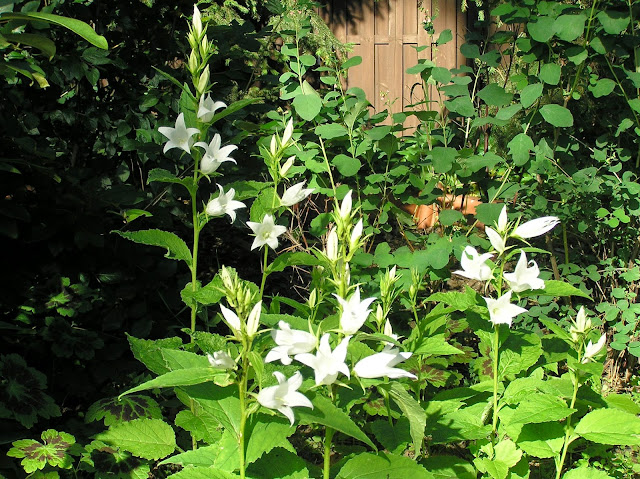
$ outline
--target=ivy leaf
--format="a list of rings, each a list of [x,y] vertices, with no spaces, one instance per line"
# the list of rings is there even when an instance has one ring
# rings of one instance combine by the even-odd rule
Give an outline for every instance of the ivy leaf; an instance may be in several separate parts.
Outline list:
[[[54,467],[58,467],[64,469],[70,469],[73,465],[73,460],[67,452],[72,445],[75,444],[75,437],[64,432],[59,432],[53,429],[43,431],[41,435],[42,443],[31,439],[27,439],[16,441],[12,443],[13,447],[8,451],[7,456],[18,458],[23,458],[21,463],[26,473],[30,473],[43,468],[48,464]]]
[[[618,409],[612,409],[605,408],[592,411],[585,415],[577,425],[574,432],[578,435],[583,437],[587,440],[601,444],[616,445],[640,445],[640,420],[637,416]]]
[[[572,114],[567,108],[554,104],[548,104],[541,107],[540,112],[543,117],[547,122],[556,127],[569,127],[573,126],[574,120]]]
[[[134,395],[124,398],[109,398],[98,401],[91,405],[85,417],[85,422],[99,421],[104,419],[104,425],[108,427],[118,423],[125,422],[144,417],[148,418],[161,419],[162,415],[159,405],[155,400],[149,397],[140,395]]]
[[[377,454],[367,453],[359,454],[347,461],[341,469],[336,478],[337,479],[376,479],[380,478],[393,479],[405,479],[409,478],[416,479],[434,479],[434,476],[413,460],[407,457],[382,452]]]
[[[122,237],[137,243],[146,245],[163,247],[167,249],[166,257],[170,259],[186,261],[184,262],[191,268],[192,260],[191,253],[185,242],[175,234],[157,229],[151,229],[149,230],[142,230],[133,232],[111,231]]]
[[[162,420],[141,418],[115,426],[104,432],[97,435],[96,439],[102,441],[115,447],[119,447],[130,452],[135,456],[151,460],[157,460],[170,454],[176,449],[176,443],[175,434],[172,428]]]

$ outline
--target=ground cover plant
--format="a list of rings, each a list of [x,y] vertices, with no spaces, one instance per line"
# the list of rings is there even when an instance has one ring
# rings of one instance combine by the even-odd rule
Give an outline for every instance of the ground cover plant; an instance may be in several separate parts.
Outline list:
[[[640,424],[637,385],[638,332],[635,302],[638,274],[638,111],[637,6],[631,2],[558,3],[523,0],[476,5],[478,21],[461,50],[469,63],[449,71],[425,59],[412,68],[424,97],[403,114],[373,113],[361,89],[343,87],[348,70],[362,60],[308,50],[318,43],[313,4],[140,4],[180,23],[182,54],[145,71],[138,107],[121,118],[109,108],[89,130],[99,139],[63,172],[50,164],[74,136],[43,136],[50,114],[29,112],[7,134],[12,156],[2,160],[11,189],[2,211],[6,241],[41,245],[36,217],[45,231],[51,224],[36,214],[46,197],[28,197],[35,187],[54,192],[53,181],[65,187],[67,207],[94,198],[80,216],[65,216],[72,243],[51,232],[50,251],[36,250],[49,268],[25,267],[24,279],[11,287],[18,299],[7,300],[0,370],[0,411],[6,455],[0,465],[5,477],[348,478],[586,478],[633,477],[638,471]],[[62,64],[41,62],[8,35],[8,66],[21,54],[30,69],[5,75],[15,106],[48,78],[53,85],[74,85],[58,101],[127,105],[129,92],[99,93],[112,63],[126,75],[124,52],[70,54]],[[417,230],[399,203],[430,204],[441,202],[437,226],[426,232]],[[98,195],[91,196],[80,188],[92,177],[91,155],[117,158],[100,175]],[[478,195],[483,202],[471,220],[446,203],[460,193]],[[239,52],[229,44],[230,29],[216,23],[230,20],[247,41]],[[114,250],[111,275],[104,274],[98,252],[103,243]],[[453,38],[446,29],[420,49],[437,48]],[[402,133],[407,114],[421,120],[416,131]],[[134,293],[156,291],[158,300],[140,303]],[[24,25],[8,24],[2,34],[23,34]],[[56,114],[73,126],[73,109],[61,109]],[[126,315],[110,309],[114,301],[133,310]],[[226,69],[225,58],[244,62],[238,70]],[[89,403],[78,400],[88,388],[96,384]],[[117,18],[134,20],[123,3]],[[274,88],[261,96],[257,78]],[[94,218],[90,225],[74,225],[74,218]],[[31,166],[24,160],[28,151],[40,159]],[[91,262],[73,261],[74,248]],[[110,209],[113,221],[95,220]],[[39,7],[31,3],[20,7],[27,13]],[[43,344],[49,356],[33,355]],[[107,326],[90,323],[98,316]]]

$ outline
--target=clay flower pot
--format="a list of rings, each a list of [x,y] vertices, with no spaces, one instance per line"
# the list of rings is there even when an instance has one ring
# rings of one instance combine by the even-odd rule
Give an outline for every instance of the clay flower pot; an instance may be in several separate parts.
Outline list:
[[[464,215],[475,215],[477,206],[483,202],[478,197],[465,195],[459,195],[454,198],[451,194],[444,197],[438,197],[438,203],[427,205],[418,205],[412,204],[402,205],[402,209],[413,215],[416,226],[420,229],[428,229],[433,227],[437,223],[440,210],[446,208],[460,211]]]

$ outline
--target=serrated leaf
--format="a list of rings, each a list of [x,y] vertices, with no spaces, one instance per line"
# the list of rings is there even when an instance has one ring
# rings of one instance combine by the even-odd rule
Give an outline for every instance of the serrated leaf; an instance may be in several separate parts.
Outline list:
[[[465,353],[447,342],[444,334],[437,334],[431,336],[422,338],[417,344],[413,354],[418,355],[423,355],[423,357],[436,356],[441,356],[463,354]],[[464,308],[466,304],[473,306],[470,302],[466,302],[467,296],[463,294],[463,298],[461,298],[464,302],[459,304]],[[446,293],[435,293],[438,294],[448,294]]]
[[[52,429],[49,429],[42,432],[41,437],[43,443],[30,439],[19,440],[12,443],[12,448],[7,452],[7,456],[19,458],[22,458],[21,464],[26,473],[30,473],[43,468],[48,464],[54,467],[59,467],[65,469],[71,468],[73,464],[73,459],[68,453],[69,448],[75,443],[75,439],[72,435]]]
[[[119,447],[128,451],[138,457],[151,460],[158,460],[172,453],[176,447],[175,434],[172,428],[161,419],[138,419],[117,425],[107,431],[97,435],[96,439],[102,441],[115,447]]]
[[[405,417],[401,417],[395,424],[390,424],[389,420],[376,420],[370,423],[371,430],[377,439],[382,445],[386,449],[393,453],[401,454],[407,447],[412,440],[411,438],[409,422]]]
[[[416,454],[420,454],[426,423],[426,414],[424,410],[416,400],[405,390],[403,384],[393,381],[388,392],[391,397],[401,410],[405,418],[409,419],[410,428],[410,432],[413,442]]]
[[[267,417],[266,415],[259,414],[251,417],[255,425],[249,427],[247,433],[249,438],[246,450],[246,465],[256,461],[276,447],[292,450],[293,449],[287,438],[295,432],[295,427],[293,427],[286,421],[281,418],[276,419]]]
[[[213,467],[187,467],[179,472],[167,477],[173,479],[237,479],[241,476]]]
[[[290,266],[313,266],[319,264],[320,262],[316,257],[308,253],[302,252],[291,252],[287,253],[281,254],[267,267],[267,273],[279,272]]]
[[[200,447],[194,450],[189,450],[179,454],[170,457],[159,463],[159,465],[172,464],[179,464],[183,466],[206,467],[214,466],[216,457],[220,454],[220,448],[217,444],[208,446]]]
[[[41,21],[62,26],[72,31],[94,45],[105,50],[109,48],[106,39],[102,36],[97,34],[90,25],[80,20],[42,12],[23,12],[19,13],[7,12],[3,12],[2,17],[3,21],[15,19],[16,20]]]
[[[574,432],[578,435],[583,437],[587,440],[601,444],[616,445],[640,445],[640,420],[637,416],[618,409],[612,409],[605,408],[592,411],[585,415],[577,425]]]
[[[306,408],[296,408],[295,414],[299,419],[299,423],[312,425],[319,424],[330,427],[369,445],[371,448],[376,449],[375,445],[347,414],[337,407],[328,399],[320,395],[312,393],[307,393],[307,396],[314,405],[314,409]]]
[[[112,231],[120,236],[140,244],[163,247],[167,249],[166,258],[185,261],[190,268],[192,261],[191,253],[185,242],[175,234],[157,229],[151,229],[149,230],[143,230],[132,232]]]
[[[592,467],[587,466],[584,466],[568,471],[562,476],[562,479],[614,479],[604,471],[596,469]]]
[[[521,423],[526,424],[541,423],[553,421],[558,421],[566,418],[576,410],[568,407],[566,403],[562,399],[546,394],[536,394],[535,396],[525,399],[518,405],[510,419],[511,424]]]
[[[570,111],[566,108],[562,106],[554,104],[548,104],[540,107],[540,113],[547,122],[556,127],[569,127],[573,126],[574,120]]]
[[[294,452],[288,449],[276,448],[267,454],[248,467],[248,477],[255,479],[271,479],[275,477],[279,479],[307,479],[311,477],[307,468],[305,461]]]
[[[517,445],[529,455],[540,458],[549,458],[558,456],[563,447],[565,434],[563,423],[555,422],[548,422],[546,423],[524,424],[516,440]]]
[[[468,462],[456,456],[437,455],[434,455],[422,460],[421,464],[433,475],[434,479],[477,479],[477,474],[474,467]]]
[[[196,368],[180,369],[168,372],[151,380],[145,382],[122,393],[119,397],[132,393],[157,388],[173,387],[184,386],[189,386],[203,383],[213,381],[216,377],[226,375],[226,372],[210,367]]]
[[[566,282],[554,280],[546,280],[544,289],[537,290],[531,290],[521,295],[522,297],[533,296],[539,296],[544,295],[557,297],[566,296],[576,296],[591,299],[591,297],[586,293]]]
[[[509,469],[517,464],[522,456],[522,451],[517,449],[515,445],[511,440],[507,439],[502,441],[494,447],[494,458],[477,458],[474,462],[480,471],[488,474],[495,479],[506,479]]]
[[[148,173],[147,183],[156,182],[172,183],[179,184],[191,191],[193,184],[193,177],[179,178],[167,170],[158,168],[154,168]]]
[[[105,426],[110,426],[121,422],[125,422],[144,417],[148,418],[161,419],[162,415],[159,405],[155,400],[149,397],[140,395],[136,395],[123,398],[109,398],[98,401],[91,405],[85,416],[85,422],[98,421],[103,420]]]
[[[377,454],[367,453],[359,454],[347,461],[341,469],[336,478],[337,479],[405,479],[409,478],[414,479],[432,479],[435,477],[410,458],[381,452]]]

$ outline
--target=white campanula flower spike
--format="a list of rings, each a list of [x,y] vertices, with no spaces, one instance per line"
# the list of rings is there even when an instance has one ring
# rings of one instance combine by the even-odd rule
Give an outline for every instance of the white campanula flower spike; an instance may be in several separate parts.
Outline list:
[[[164,145],[163,153],[166,153],[169,149],[178,148],[190,154],[190,149],[193,142],[192,136],[201,132],[196,128],[187,128],[185,122],[183,113],[180,113],[177,118],[174,127],[159,127],[158,131],[170,140]]]
[[[312,188],[304,188],[306,182],[304,181],[291,186],[283,194],[281,201],[281,205],[287,207],[293,206],[304,199],[311,194],[315,190]]]
[[[372,310],[368,308],[375,299],[376,298],[368,298],[361,301],[360,298],[360,290],[358,285],[355,291],[347,301],[334,293],[335,296],[342,308],[342,314],[340,320],[340,326],[343,333],[349,335],[355,334],[365,322]]]
[[[221,351],[213,352],[213,355],[207,353],[208,360],[212,367],[220,369],[227,370],[232,369],[236,367],[236,363],[226,351]]]
[[[538,277],[539,275],[539,269],[535,261],[532,260],[528,262],[524,250],[521,250],[520,258],[513,273],[505,273],[504,278],[514,292],[518,293],[527,290],[544,289],[545,285],[544,281]]]
[[[199,106],[197,114],[197,118],[201,120],[203,123],[207,123],[211,121],[217,110],[227,107],[226,103],[220,101],[216,101],[212,100],[209,94],[200,96]]]
[[[301,393],[298,390],[302,383],[303,378],[300,372],[296,372],[292,377],[288,379],[281,373],[277,371],[273,373],[278,382],[278,385],[264,388],[257,394],[257,401],[264,407],[277,410],[286,416],[290,421],[292,426],[294,422],[294,416],[292,407],[307,407],[313,409],[313,405],[309,399]]]
[[[209,144],[202,142],[198,142],[193,146],[203,148],[205,151],[200,163],[200,169],[203,174],[209,174],[215,172],[220,166],[224,162],[230,161],[236,163],[234,159],[229,156],[232,152],[238,148],[236,145],[228,145],[221,148],[221,139],[220,134],[216,133]]]
[[[344,221],[350,217],[352,209],[352,190],[349,191],[345,196],[340,204],[339,215]]]
[[[361,378],[374,378],[387,377],[393,379],[404,377],[408,377],[414,379],[418,379],[415,375],[407,371],[393,367],[403,361],[410,358],[412,354],[411,352],[400,352],[398,348],[394,348],[390,345],[386,345],[382,352],[366,357],[358,362],[354,368],[354,372]]]
[[[220,191],[219,196],[209,201],[205,208],[205,213],[208,215],[213,217],[222,216],[226,213],[231,218],[231,222],[234,222],[236,218],[235,210],[246,207],[244,203],[234,200],[235,190],[231,187],[225,194],[223,187],[218,184],[218,187]]]
[[[490,320],[494,325],[502,324],[506,324],[511,328],[512,321],[515,316],[528,311],[524,308],[520,307],[511,303],[512,290],[508,292],[496,299],[484,297],[485,301],[486,301],[490,316]]]
[[[315,349],[317,342],[316,337],[311,333],[304,331],[291,329],[290,325],[284,321],[279,321],[279,330],[272,330],[271,335],[274,341],[277,345],[275,348],[271,349],[265,358],[265,362],[270,362],[280,360],[283,365],[287,365],[291,364],[292,360],[291,356],[299,354],[308,353]]]
[[[594,344],[590,340],[585,349],[584,355],[581,363],[586,363],[590,361],[604,348],[606,341],[606,334],[602,334],[602,335],[596,344]]]
[[[592,325],[591,321],[587,316],[583,306],[581,307],[578,313],[574,322],[570,327],[570,333],[572,338],[574,342],[578,342],[580,340],[580,336],[584,334],[590,330]]]
[[[495,230],[490,227],[485,227],[485,232],[490,241],[492,246],[496,252],[500,255],[505,252],[506,246],[506,238],[499,233]]]
[[[461,270],[454,271],[455,274],[480,281],[486,281],[492,278],[493,276],[491,267],[486,262],[494,255],[491,253],[485,253],[480,255],[474,247],[470,246],[466,246],[461,257],[461,265],[463,269]]]
[[[560,223],[559,217],[551,216],[546,216],[529,221],[517,226],[511,235],[512,236],[523,239],[527,239],[543,235],[551,230]]]
[[[310,367],[314,370],[316,385],[330,385],[335,382],[339,373],[342,373],[350,378],[350,372],[345,362],[348,344],[351,336],[346,336],[332,352],[329,342],[329,334],[324,334],[320,340],[320,344],[315,355],[308,353],[294,355],[296,360]]]
[[[288,229],[284,226],[276,225],[272,215],[266,214],[262,221],[263,222],[247,222],[247,224],[252,230],[255,236],[255,238],[252,244],[251,250],[258,248],[266,244],[274,250],[278,247],[278,237]]]
[[[237,314],[228,308],[221,304],[220,303],[220,308],[225,322],[229,327],[233,333],[235,338],[241,340],[242,336],[241,326],[241,322]]]
[[[497,224],[496,222],[497,232],[501,234],[501,235],[506,233],[508,228],[508,219],[507,210],[506,206],[503,206],[497,222]]]

